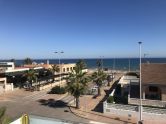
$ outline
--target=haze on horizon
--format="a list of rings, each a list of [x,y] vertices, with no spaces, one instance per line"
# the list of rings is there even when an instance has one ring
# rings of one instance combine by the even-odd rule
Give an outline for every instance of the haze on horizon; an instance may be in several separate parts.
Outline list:
[[[0,0],[0,54],[0,59],[9,59],[13,58],[18,59],[24,59],[25,57],[36,58],[57,58],[60,56],[52,52],[64,50],[63,58],[97,58],[100,56],[104,56],[105,58],[138,57],[139,47],[137,42],[141,41],[143,42],[142,51],[144,53],[148,53],[150,57],[166,57],[165,52],[166,54],[166,15],[165,17],[166,9],[166,0]]]

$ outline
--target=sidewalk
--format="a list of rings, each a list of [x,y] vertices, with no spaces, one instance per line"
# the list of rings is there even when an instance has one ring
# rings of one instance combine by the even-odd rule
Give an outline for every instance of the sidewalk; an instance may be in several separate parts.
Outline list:
[[[120,117],[106,115],[102,113],[93,111],[93,110],[95,107],[103,97],[103,95],[95,99],[92,98],[92,96],[85,96],[80,98],[80,109],[76,109],[74,106],[74,102],[71,106],[70,109],[75,115],[88,119],[93,120],[99,122],[111,124],[134,124],[135,121],[129,120],[127,119],[129,118],[118,118]],[[87,101],[88,101],[88,103],[84,103]]]
[[[78,116],[88,119],[93,120],[99,122],[111,124],[132,124],[136,122],[134,119],[134,121],[132,120],[128,120],[128,118],[121,118],[116,116],[116,115],[114,116],[106,115],[102,113],[102,109],[103,107],[102,103],[99,102],[104,98],[106,94],[105,94],[104,90],[107,90],[111,88],[111,86],[109,87],[104,87],[101,93],[101,96],[98,97],[94,99],[92,95],[84,95],[81,97],[80,98],[80,109],[76,109],[75,107],[75,103],[72,103],[70,108],[73,113]],[[114,80],[115,82],[121,75],[120,73],[119,76],[118,74]],[[98,112],[94,111],[94,108],[96,111],[96,109],[101,112]],[[113,85],[113,82],[111,82],[111,85]]]
[[[104,98],[106,92],[102,91],[102,95],[94,99],[92,95],[84,95],[81,97],[80,98],[80,109],[76,109],[75,107],[75,103],[72,103],[70,107],[71,112],[80,117],[84,118],[98,122],[102,124],[102,123],[107,124],[136,124],[138,120],[137,119],[137,118],[126,117],[114,115],[107,115],[101,112],[98,112],[94,111],[94,107],[95,109],[97,105],[97,111],[103,110],[102,109],[102,103],[99,102]],[[163,120],[165,119],[158,120],[160,119],[154,120],[155,119],[146,118],[144,115],[144,119],[143,124],[165,124],[166,122],[166,118],[164,122]],[[105,87],[105,89],[108,89],[108,87]]]
[[[81,97],[80,98],[80,109],[76,109],[75,107],[75,103],[72,103],[70,107],[71,112],[72,112],[76,115],[80,117],[81,117],[92,120],[99,122],[110,124],[132,124],[136,123],[136,120],[130,120],[129,118],[117,117],[116,115],[114,116],[106,115],[103,113],[102,112],[103,105],[100,102],[105,96],[106,95],[104,91],[105,90],[111,89],[109,88],[112,86],[109,87],[107,86],[103,88],[104,90],[102,90],[101,94],[102,95],[96,98],[92,98],[94,97],[91,95],[84,95]],[[113,80],[117,80],[121,75],[119,75]],[[94,109],[98,111],[101,111],[99,112],[94,111]],[[113,82],[111,82],[111,86],[112,85],[113,85]]]

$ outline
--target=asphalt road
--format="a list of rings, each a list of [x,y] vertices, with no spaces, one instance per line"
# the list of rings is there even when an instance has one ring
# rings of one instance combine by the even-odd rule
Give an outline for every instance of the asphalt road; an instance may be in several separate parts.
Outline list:
[[[74,122],[89,123],[90,120],[85,119],[77,116],[72,113],[71,113],[70,109],[66,106],[66,102],[69,102],[73,100],[73,96],[55,95],[47,94],[47,91],[38,91],[32,92],[20,90],[18,90],[4,95],[0,95],[0,107],[5,106],[6,106],[7,110],[7,114],[11,117],[12,120],[14,120],[18,118],[23,114],[27,114],[41,116],[45,117],[54,118],[71,121]],[[62,101],[58,100],[61,99],[62,99]]]

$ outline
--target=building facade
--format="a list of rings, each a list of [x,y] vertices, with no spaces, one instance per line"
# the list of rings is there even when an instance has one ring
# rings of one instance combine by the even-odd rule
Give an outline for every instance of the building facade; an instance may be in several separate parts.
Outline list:
[[[166,63],[143,63],[145,64],[141,64],[142,70],[142,101],[144,105],[150,105],[155,106],[166,107]],[[139,100],[137,99],[132,99],[132,97],[129,101],[129,103],[135,103],[133,104],[139,103]]]
[[[0,72],[3,72],[7,70],[13,70],[15,67],[14,62],[0,62]]]

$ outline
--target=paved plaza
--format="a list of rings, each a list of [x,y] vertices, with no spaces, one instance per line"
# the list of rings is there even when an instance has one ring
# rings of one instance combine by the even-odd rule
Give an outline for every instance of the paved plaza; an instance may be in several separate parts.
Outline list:
[[[1,95],[0,96],[0,107],[5,106],[7,107],[7,114],[14,120],[20,117],[21,115],[26,113],[27,114],[36,115],[46,117],[55,118],[73,121],[76,122],[81,122],[88,123],[88,120],[86,119],[81,118],[71,113],[69,108],[65,106],[52,106],[48,104],[47,105],[42,103],[42,101],[50,102],[50,104],[54,100],[56,101],[60,99],[64,99],[66,103],[70,101],[72,96],[68,97],[67,94],[63,95],[61,95],[47,94],[48,90],[40,91],[28,92],[30,91],[25,91],[21,89],[22,90],[16,90],[12,92]]]
[[[66,103],[70,103],[72,102],[74,98],[68,94],[61,95],[53,94],[48,94],[46,93],[50,90],[49,89],[41,91],[33,91],[35,92],[26,91],[22,89],[18,89],[14,91],[9,93],[3,94],[0,95],[0,107],[5,106],[7,107],[7,114],[14,120],[18,118],[23,114],[27,114],[41,116],[45,117],[54,118],[71,121],[77,123],[81,123],[104,124],[108,123],[113,124],[123,124],[125,123],[121,121],[113,120],[114,119],[108,121],[101,118],[99,119],[101,120],[93,119],[95,118],[90,119],[83,117],[72,111],[71,112],[71,108],[67,107],[66,104]],[[81,99],[82,104],[84,104],[82,101]],[[58,102],[59,100],[59,104]]]
[[[74,105],[74,97],[69,94],[57,95],[59,94],[49,94],[47,93],[51,90],[49,89],[48,89],[40,91],[36,91],[30,92],[32,91],[26,91],[23,89],[17,89],[12,92],[5,93],[0,95],[0,107],[5,106],[7,107],[7,114],[14,120],[18,118],[22,115],[24,114],[35,115],[44,117],[55,118],[79,123],[106,124],[121,124],[128,123],[125,121],[118,120],[111,118],[106,118],[103,116],[98,116],[103,114],[101,113],[91,114],[87,112],[89,111],[95,108],[95,107],[105,95],[103,90],[102,96],[96,99],[92,99],[90,95],[81,97],[80,100],[81,107],[88,111],[81,114],[81,109],[77,110],[79,111],[73,109],[70,105]],[[68,107],[69,104],[70,107]]]

